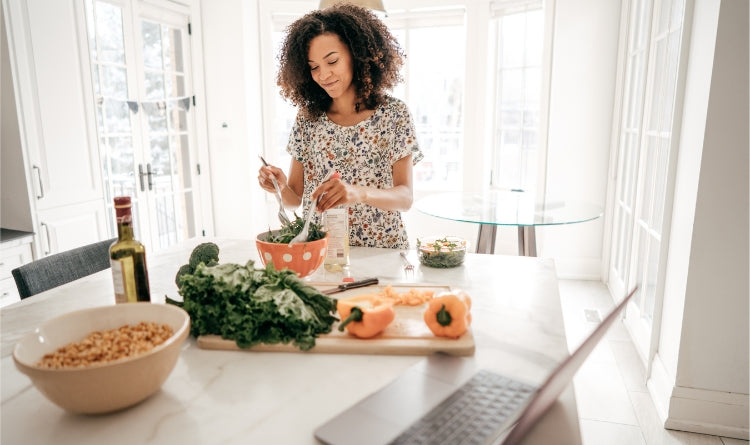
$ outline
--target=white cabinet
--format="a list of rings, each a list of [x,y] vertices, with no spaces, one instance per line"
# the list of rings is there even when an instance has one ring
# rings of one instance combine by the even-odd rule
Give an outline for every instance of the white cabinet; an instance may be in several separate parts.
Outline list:
[[[104,196],[97,148],[90,71],[82,68],[88,66],[88,54],[85,30],[83,2],[74,0],[3,0],[3,5],[20,131],[20,139],[24,160],[32,218],[39,254],[44,255],[91,243],[107,237]]]
[[[19,301],[20,299],[16,285],[11,272],[15,268],[32,261],[32,233],[25,234],[13,231],[11,239],[5,239],[6,231],[2,230],[3,238],[0,244],[0,307]]]
[[[81,242],[85,240],[92,239],[92,235],[107,233],[106,224],[106,216],[104,208],[95,201],[76,203],[52,209],[38,211],[38,218],[41,229],[39,233],[39,242],[42,255],[47,255],[68,250],[97,241],[98,237],[89,242]]]

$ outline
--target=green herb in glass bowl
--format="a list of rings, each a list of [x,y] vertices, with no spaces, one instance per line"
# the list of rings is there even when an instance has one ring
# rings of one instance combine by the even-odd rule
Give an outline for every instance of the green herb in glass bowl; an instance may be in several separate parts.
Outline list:
[[[467,247],[467,243],[464,239],[453,236],[446,236],[441,238],[435,237],[417,238],[417,251],[421,264],[431,267],[438,268],[446,268],[457,267],[463,263],[465,256]]]

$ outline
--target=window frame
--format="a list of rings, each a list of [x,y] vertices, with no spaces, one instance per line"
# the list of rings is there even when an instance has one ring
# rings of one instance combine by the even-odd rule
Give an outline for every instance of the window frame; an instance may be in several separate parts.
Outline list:
[[[629,174],[623,170],[623,134],[629,131],[625,124],[628,100],[625,96],[629,81],[631,25],[631,6],[639,0],[625,0],[621,7],[620,48],[616,89],[616,104],[612,128],[609,194],[607,200],[608,227],[603,252],[602,275],[616,301],[638,282],[641,288],[625,311],[625,324],[634,342],[637,351],[649,375],[658,349],[669,247],[677,159],[679,155],[680,135],[684,97],[686,68],[689,56],[690,37],[694,0],[684,0],[680,30],[681,34],[676,66],[671,120],[667,129],[655,132],[650,127],[651,114],[665,91],[654,92],[654,71],[662,61],[656,59],[656,44],[660,38],[657,27],[662,4],[666,1],[673,5],[677,0],[649,0],[646,42],[644,44],[646,54],[642,96],[640,100],[640,115],[637,122],[637,139],[635,146],[633,173],[630,179],[634,181],[632,201],[627,219],[621,228],[616,213],[623,186],[621,179]],[[644,227],[641,223],[644,202],[652,207],[653,201],[647,200],[654,192],[654,183],[648,182],[647,169],[653,166],[648,160],[649,139],[656,135],[661,139],[668,138],[668,158],[662,172],[664,184],[660,232],[654,238],[650,232],[646,254],[639,251]],[[653,291],[653,306],[645,317],[643,305],[646,301],[646,290],[650,286]],[[649,264],[648,253],[659,254],[655,270],[644,270]],[[624,234],[628,237],[618,251],[618,237]],[[623,256],[621,269],[617,269],[617,254]],[[674,25],[671,15],[667,35],[673,31]],[[649,208],[648,222],[653,219],[653,207]],[[645,278],[650,284],[642,284]]]
[[[498,43],[499,39],[497,18],[518,13],[541,9],[543,16],[543,32],[540,66],[539,121],[537,125],[536,171],[533,190],[524,190],[536,194],[536,201],[542,205],[545,197],[546,187],[549,117],[550,105],[553,39],[554,35],[554,20],[555,0],[493,0],[490,5],[491,11],[489,27],[490,36],[487,41]],[[498,123],[500,110],[496,107],[499,86],[497,80],[497,72],[501,69],[497,61],[498,49],[497,44],[490,49],[488,54],[492,57],[492,61],[489,65],[493,70],[489,80],[492,86],[492,103],[486,105],[492,110],[493,121],[492,132],[489,136],[491,176],[488,180],[494,190],[505,188],[494,184],[494,178],[500,174],[494,170],[498,164],[496,158],[499,154],[499,148],[495,146],[494,140],[497,129],[494,123]]]

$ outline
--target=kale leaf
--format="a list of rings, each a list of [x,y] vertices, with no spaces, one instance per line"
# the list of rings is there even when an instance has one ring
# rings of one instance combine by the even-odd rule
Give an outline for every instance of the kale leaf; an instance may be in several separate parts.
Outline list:
[[[195,336],[210,334],[220,335],[225,339],[234,340],[240,348],[248,348],[260,343],[291,343],[303,350],[314,348],[316,336],[330,332],[335,319],[336,301],[299,279],[295,273],[287,269],[278,272],[270,265],[263,269],[256,269],[252,260],[245,265],[228,263],[210,266],[200,263],[192,273],[181,276],[179,292],[183,299],[182,303],[168,298],[168,303],[179,305],[191,316],[191,334]]]

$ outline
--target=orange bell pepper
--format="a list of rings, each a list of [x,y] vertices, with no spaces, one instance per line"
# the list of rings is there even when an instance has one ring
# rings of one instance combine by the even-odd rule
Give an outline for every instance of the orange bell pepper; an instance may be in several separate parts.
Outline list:
[[[424,313],[424,319],[427,325],[434,335],[442,337],[457,338],[464,334],[468,329],[471,322],[471,299],[465,292],[461,291],[443,293],[432,299]]]
[[[370,338],[382,332],[395,318],[395,310],[392,302],[380,298],[376,295],[368,294],[340,300],[337,303],[337,309],[340,315],[342,321],[337,330],[342,331],[346,328],[349,333],[360,338]]]

